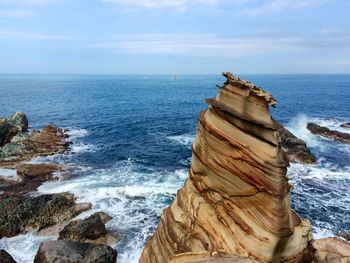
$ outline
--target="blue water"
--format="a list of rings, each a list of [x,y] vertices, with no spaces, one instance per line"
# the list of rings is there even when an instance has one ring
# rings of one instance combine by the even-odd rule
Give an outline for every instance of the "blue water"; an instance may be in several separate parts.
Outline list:
[[[15,110],[27,113],[32,128],[40,128],[50,123],[70,129],[71,139],[74,143],[71,153],[33,160],[37,162],[61,162],[77,167],[73,179],[47,183],[38,189],[40,193],[71,191],[82,201],[92,202],[93,210],[79,216],[84,217],[95,211],[103,210],[115,218],[106,226],[112,231],[116,231],[123,240],[115,247],[119,250],[118,262],[137,262],[146,239],[155,229],[162,209],[171,203],[178,189],[186,178],[191,156],[191,144],[196,132],[198,114],[207,107],[203,99],[216,96],[217,91],[216,84],[223,84],[224,78],[218,75],[181,76],[179,80],[172,80],[170,76],[152,76],[130,75],[121,76],[105,75],[0,75],[0,116],[10,116]],[[273,94],[279,102],[272,115],[300,137],[306,141],[320,161],[315,165],[291,165],[288,175],[292,177],[291,182],[295,187],[292,194],[292,204],[294,209],[303,216],[308,217],[313,224],[315,237],[330,236],[340,231],[350,231],[350,146],[319,138],[310,134],[305,127],[308,120],[342,131],[338,124],[350,120],[350,75],[242,75],[241,77],[259,85]],[[20,262],[31,262],[41,240],[56,238],[28,234],[0,240],[0,246],[6,249]]]

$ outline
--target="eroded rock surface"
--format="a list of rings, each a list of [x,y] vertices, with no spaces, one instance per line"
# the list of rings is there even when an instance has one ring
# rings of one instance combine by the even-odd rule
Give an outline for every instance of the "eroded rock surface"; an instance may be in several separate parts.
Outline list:
[[[37,230],[67,221],[81,213],[91,208],[91,204],[87,203],[76,204],[75,201],[74,195],[69,193],[62,193],[60,194],[48,194],[37,196],[13,195],[0,197],[0,237],[9,237],[14,236],[20,233],[24,233],[30,230]]]
[[[115,237],[107,232],[105,224],[112,219],[111,217],[106,214],[101,212],[97,212],[87,218],[75,220],[71,222],[62,229],[59,234],[59,239],[73,241],[92,243],[99,244],[105,244],[112,245],[118,241],[117,237]]]
[[[68,241],[59,240],[57,241],[46,241],[41,244],[34,260],[34,263],[51,263],[55,262],[78,263],[115,263],[117,258],[117,251],[110,247],[106,245],[99,245],[83,243]]]
[[[177,193],[176,198],[169,208],[164,210],[155,234],[150,238],[140,258],[140,262],[165,263],[187,255],[202,253],[218,253],[222,255],[247,257],[265,262],[303,262],[310,258],[307,247],[311,238],[311,227],[309,222],[300,218],[290,207],[290,186],[286,177],[288,162],[281,147],[278,126],[271,118],[268,105],[275,105],[276,101],[271,95],[253,84],[239,79],[228,73],[223,73],[227,79],[216,98],[207,100],[209,108],[200,114],[197,135],[193,144],[193,152],[189,176],[184,185]]]
[[[315,262],[320,263],[349,263],[350,261],[350,243],[344,241],[338,238],[323,238],[325,239],[313,240],[312,245],[315,250],[314,254],[315,260]]]
[[[307,129],[312,133],[332,140],[344,143],[346,143],[350,144],[350,134],[346,133],[344,133],[334,130],[330,130],[329,128],[315,124],[316,123],[308,123],[307,125]]]
[[[69,148],[69,143],[66,141],[67,135],[64,130],[53,125],[49,125],[40,131],[34,129],[31,133],[19,131],[18,124],[14,121],[17,126],[10,126],[15,130],[11,131],[5,127],[9,122],[6,120],[0,120],[0,166],[9,166],[23,160],[27,160],[37,156],[44,156],[66,152]],[[3,130],[7,131],[2,136]],[[21,130],[25,130],[24,126]]]

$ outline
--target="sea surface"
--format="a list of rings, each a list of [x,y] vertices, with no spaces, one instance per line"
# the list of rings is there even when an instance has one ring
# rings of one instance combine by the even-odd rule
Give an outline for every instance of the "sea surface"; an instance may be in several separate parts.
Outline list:
[[[109,230],[117,232],[121,239],[117,246],[119,263],[130,263],[137,262],[148,236],[154,232],[162,210],[170,204],[187,176],[191,155],[191,144],[195,136],[199,112],[206,108],[205,98],[214,97],[217,92],[216,84],[223,84],[224,78],[219,75],[180,76],[176,81],[166,75],[143,76],[139,75],[0,75],[0,117],[6,117],[17,111],[24,111],[29,118],[31,128],[39,128],[52,123],[69,129],[70,139],[73,143],[71,151],[65,154],[31,160],[34,162],[54,162],[77,166],[72,179],[45,183],[39,188],[38,193],[49,193],[70,191],[78,197],[78,202],[92,202],[93,209],[78,216],[83,218],[97,211],[103,211],[114,217],[107,225]],[[276,108],[271,110],[273,117],[284,124],[296,135],[305,140],[319,161],[314,165],[292,164],[288,172],[294,187],[292,191],[292,206],[301,216],[309,218],[313,226],[314,238],[332,236],[341,231],[350,231],[350,146],[314,136],[306,128],[306,123],[312,121],[344,132],[349,131],[338,126],[343,122],[350,121],[350,75],[241,75],[245,79],[250,80],[273,94],[279,102]],[[58,238],[54,236],[38,236],[32,233],[0,239],[0,248],[6,249],[19,262],[32,262],[39,245],[44,240]]]

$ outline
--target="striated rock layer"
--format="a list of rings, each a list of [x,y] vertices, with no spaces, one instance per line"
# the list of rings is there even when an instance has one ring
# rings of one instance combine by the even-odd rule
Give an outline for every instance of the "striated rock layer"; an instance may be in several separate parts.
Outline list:
[[[277,124],[271,118],[268,104],[273,106],[277,103],[273,96],[251,83],[239,79],[228,73],[223,73],[227,80],[220,89],[216,98],[208,99],[209,108],[200,114],[197,136],[193,144],[193,153],[189,176],[184,185],[178,192],[175,200],[162,214],[156,233],[148,241],[140,259],[141,263],[148,262],[187,262],[185,258],[203,253],[205,255],[221,255],[223,261],[226,256],[246,257],[264,262],[297,262],[310,261],[307,248],[311,239],[311,226],[307,220],[300,219],[290,206],[290,186],[286,177],[288,162],[280,145],[280,135]]]

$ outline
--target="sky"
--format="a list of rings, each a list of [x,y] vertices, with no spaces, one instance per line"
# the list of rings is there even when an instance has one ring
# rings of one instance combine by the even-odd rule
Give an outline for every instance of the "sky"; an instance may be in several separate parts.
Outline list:
[[[244,74],[350,73],[350,0],[162,0],[0,0],[0,73],[49,73],[98,74],[218,74],[225,71]]]

